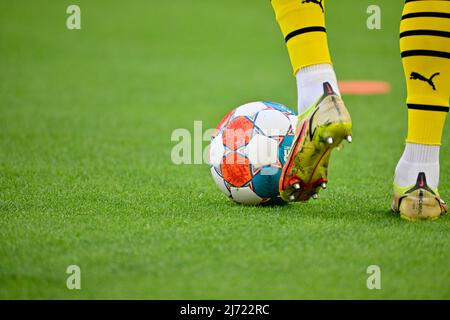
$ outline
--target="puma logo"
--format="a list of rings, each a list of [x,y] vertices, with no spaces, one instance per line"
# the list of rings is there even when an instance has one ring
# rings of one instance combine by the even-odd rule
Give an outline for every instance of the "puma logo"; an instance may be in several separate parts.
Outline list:
[[[302,4],[307,3],[313,3],[319,5],[322,11],[323,12],[324,12],[323,3],[322,5],[323,0],[303,0],[302,3]]]
[[[433,78],[441,73],[438,72],[434,73],[429,79],[422,75],[416,72],[411,72],[410,77],[411,80],[418,80],[423,81],[427,83],[431,86],[433,90],[436,90],[436,88],[433,82]]]

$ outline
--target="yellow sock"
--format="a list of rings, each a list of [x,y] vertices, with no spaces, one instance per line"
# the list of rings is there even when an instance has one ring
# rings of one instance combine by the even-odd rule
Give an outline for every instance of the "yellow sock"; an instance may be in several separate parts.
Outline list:
[[[431,145],[441,145],[442,133],[446,117],[449,110],[450,82],[450,1],[442,1],[428,0],[414,1],[406,0],[400,28],[400,47],[407,88],[408,122],[408,131],[407,142]]]
[[[272,0],[272,5],[278,22],[286,42],[289,55],[295,75],[299,69],[310,65],[327,63],[331,65],[331,61],[328,47],[324,16],[324,0]]]

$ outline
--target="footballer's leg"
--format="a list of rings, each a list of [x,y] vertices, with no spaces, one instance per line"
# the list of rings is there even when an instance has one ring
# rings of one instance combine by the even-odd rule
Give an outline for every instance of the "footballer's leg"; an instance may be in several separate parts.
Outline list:
[[[279,26],[284,36],[293,70],[297,80],[298,94],[298,110],[299,114],[295,137],[291,150],[285,163],[280,181],[280,194],[283,199],[289,201],[306,201],[311,197],[316,198],[318,191],[322,188],[326,188],[328,164],[332,150],[340,144],[343,139],[351,140],[351,119],[340,96],[335,73],[331,63],[326,34],[324,14],[324,0],[271,0]]]
[[[447,207],[438,194],[439,172],[439,152],[445,120],[449,110],[450,78],[450,1],[432,1],[406,1],[403,11],[400,30],[400,45],[402,61],[407,85],[408,131],[405,149],[401,158],[396,167],[394,182],[394,197],[392,209],[402,217],[409,220],[426,219],[435,219],[447,212]]]

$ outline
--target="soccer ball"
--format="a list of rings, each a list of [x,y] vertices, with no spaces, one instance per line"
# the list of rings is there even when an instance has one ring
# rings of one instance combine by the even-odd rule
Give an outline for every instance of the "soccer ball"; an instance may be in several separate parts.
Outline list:
[[[282,202],[279,196],[279,181],[282,169],[294,138],[294,130],[297,117],[295,113],[283,105],[272,102],[251,102],[243,105],[231,111],[221,120],[212,137],[210,147],[210,170],[213,178],[220,190],[232,200],[238,203],[254,205],[258,204]]]

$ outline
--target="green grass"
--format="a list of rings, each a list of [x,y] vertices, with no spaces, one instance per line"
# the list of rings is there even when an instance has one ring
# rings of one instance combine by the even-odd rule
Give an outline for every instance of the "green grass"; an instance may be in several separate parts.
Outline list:
[[[398,27],[403,1],[376,1],[382,7],[382,30],[366,30],[366,8],[372,1],[341,0],[328,2],[327,25],[334,64],[340,79],[373,79],[391,81],[392,91],[389,95],[344,97],[354,120],[354,144],[335,154],[331,166],[329,189],[320,194],[320,201],[276,207],[245,207],[232,204],[216,188],[206,165],[175,165],[170,162],[171,132],[176,128],[192,129],[194,120],[202,120],[204,128],[214,127],[226,112],[244,102],[263,99],[281,102],[295,109],[296,91],[284,43],[268,1],[86,1],[76,1],[82,9],[82,31],[70,31],[65,28],[66,8],[72,1],[21,1],[0,2],[0,298],[265,298],[269,299],[338,298],[450,298],[450,219],[446,217],[434,222],[408,223],[389,214],[393,170],[401,154],[406,131],[405,88],[398,47]],[[449,199],[450,155],[447,125],[441,156],[441,194]],[[74,263],[82,267],[82,291],[66,290],[66,267]],[[366,289],[366,268],[375,263],[382,270],[382,290]]]

